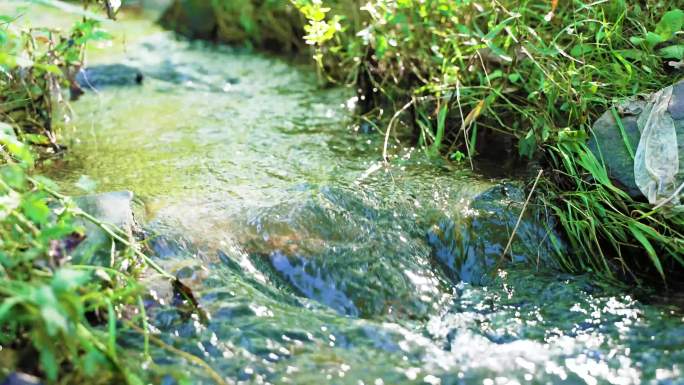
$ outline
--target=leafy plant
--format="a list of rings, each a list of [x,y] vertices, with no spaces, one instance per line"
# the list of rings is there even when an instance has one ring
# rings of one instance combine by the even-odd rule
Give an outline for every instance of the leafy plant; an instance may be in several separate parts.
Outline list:
[[[613,185],[604,166],[585,145],[586,135],[580,131],[565,130],[559,134],[558,144],[548,148],[548,153],[555,168],[555,181],[547,181],[546,190],[550,192],[542,198],[543,202],[552,209],[563,227],[575,253],[559,257],[562,264],[567,270],[580,272],[591,271],[611,279],[626,278],[638,281],[649,271],[667,281],[668,273],[684,267],[684,222],[681,217],[661,211],[653,211],[647,204],[633,201],[625,192]],[[643,251],[646,258],[635,258]]]
[[[140,379],[123,364],[116,341],[116,312],[137,304],[140,288],[120,263],[135,266],[124,251],[117,265],[111,267],[79,266],[70,263],[70,254],[83,238],[83,230],[75,221],[79,211],[72,203],[55,198],[46,186],[51,185],[49,181],[30,176],[33,159],[30,149],[16,138],[7,124],[1,124],[3,131],[0,137],[0,155],[5,159],[0,169],[0,283],[0,342],[6,355],[13,350],[16,356],[38,357],[38,365],[33,371],[44,376],[50,383],[71,382],[108,383],[114,381],[130,384],[141,383]],[[99,319],[110,324],[108,330],[100,330],[89,318]],[[25,362],[17,358],[16,366],[31,371],[32,360]]]
[[[99,22],[92,20],[86,20],[76,23],[68,36],[61,36],[57,31],[45,28],[19,30],[11,24],[12,19],[4,15],[0,20],[0,41],[6,42],[0,46],[0,121],[10,122],[20,139],[39,145],[50,145],[55,151],[59,149],[53,127],[53,113],[58,110],[55,104],[62,100],[61,91],[64,87],[78,87],[75,81],[75,75],[82,65],[85,46],[88,42],[110,38],[107,34],[99,28]]]
[[[684,59],[684,44],[681,43],[684,36],[677,36],[682,34],[682,28],[684,25],[684,12],[680,9],[675,9],[665,13],[655,27],[654,31],[649,31],[643,36],[634,36],[629,40],[636,45],[642,45],[651,51],[658,45],[662,43],[671,42],[672,44],[667,45],[659,49],[658,53],[664,58],[669,59],[681,60]]]
[[[0,21],[0,159],[0,356],[3,364],[0,370],[0,378],[15,369],[41,376],[49,384],[89,383],[96,384],[112,383],[141,384],[139,362],[131,362],[132,356],[123,353],[116,340],[123,311],[138,312],[141,289],[134,279],[143,262],[129,244],[117,242],[118,247],[104,251],[116,255],[113,266],[91,266],[73,264],[72,253],[85,235],[81,223],[87,216],[67,198],[56,193],[53,182],[34,174],[36,155],[31,146],[49,144],[57,147],[52,124],[54,106],[61,96],[61,87],[73,82],[73,74],[81,65],[86,42],[108,38],[95,21],[85,20],[77,23],[66,38],[49,29],[17,30],[11,18],[2,16]]]

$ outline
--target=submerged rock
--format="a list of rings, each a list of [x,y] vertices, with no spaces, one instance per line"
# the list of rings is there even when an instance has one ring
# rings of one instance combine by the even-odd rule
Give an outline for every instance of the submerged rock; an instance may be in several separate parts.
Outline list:
[[[79,86],[86,90],[97,90],[105,87],[116,86],[130,86],[142,84],[144,77],[143,73],[137,68],[122,64],[108,64],[106,65],[99,65],[85,68],[78,72],[76,76],[76,80]]]
[[[129,191],[121,191],[100,194],[83,196],[75,198],[75,203],[84,211],[103,223],[116,227],[122,230],[131,238],[139,231],[133,215],[133,193]],[[111,247],[111,239],[105,231],[97,225],[89,221],[83,220],[81,224],[85,227],[86,238],[75,250],[73,254],[78,263],[108,260]]]
[[[240,82],[239,78],[232,76],[218,76],[212,75],[199,63],[189,62],[182,63],[165,60],[158,65],[145,69],[145,75],[150,78],[173,84],[177,86],[211,92],[225,93]]]
[[[422,239],[420,228],[415,219],[412,206],[388,208],[371,196],[366,196],[347,189],[324,187],[305,192],[302,196],[272,207],[257,210],[250,222],[242,243],[250,255],[255,266],[280,286],[287,287],[302,296],[323,304],[342,314],[355,317],[372,318],[379,316],[394,318],[421,319],[434,311],[445,294],[446,278],[433,270],[429,246]]]
[[[638,121],[643,111],[643,102],[626,101],[615,107],[623,127],[626,138],[622,135],[621,131],[612,111],[608,109],[593,125],[593,135],[588,144],[591,151],[599,160],[603,160],[611,178],[617,186],[621,188],[634,198],[642,198],[643,196],[635,181],[634,164],[633,156],[636,152],[639,145],[641,134]],[[679,172],[676,179],[680,185],[684,180],[684,82],[679,82],[673,86],[673,90],[667,111],[673,120],[678,140],[679,166]],[[631,148],[631,154],[626,145],[625,139]]]
[[[289,287],[300,295],[324,304],[342,314],[356,317],[373,318],[378,316],[420,319],[434,312],[448,292],[448,281],[465,281],[478,284],[485,283],[487,276],[500,260],[520,214],[526,195],[522,189],[511,184],[494,185],[485,184],[461,196],[461,201],[446,219],[443,212],[426,209],[419,218],[414,212],[431,200],[426,196],[423,204],[413,198],[395,197],[392,202],[383,202],[352,190],[325,187],[311,192],[300,198],[258,211],[249,223],[251,233],[243,236],[246,240],[241,242],[251,256],[255,266],[271,278],[276,285]],[[552,219],[539,208],[528,206],[506,258],[520,264],[552,266],[554,252],[562,252],[564,247],[559,235],[554,231]]]
[[[519,218],[526,196],[521,188],[508,183],[493,187],[480,194],[454,214],[453,218],[444,218],[427,233],[428,242],[433,248],[436,258],[454,280],[477,284],[484,284],[488,282],[487,275],[499,264],[503,267],[506,262],[548,266],[553,264],[553,253],[561,252],[564,248],[561,238],[555,231],[552,217],[540,208],[529,205],[515,234],[508,253],[504,256],[504,251]]]

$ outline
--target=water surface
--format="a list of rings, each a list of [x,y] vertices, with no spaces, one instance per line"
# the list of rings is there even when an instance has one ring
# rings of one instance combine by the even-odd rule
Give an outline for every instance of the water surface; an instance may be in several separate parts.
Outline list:
[[[507,220],[492,228],[484,219],[501,205],[477,204],[480,193],[494,191],[497,201],[519,204],[524,198],[514,188],[455,167],[427,164],[418,151],[402,149],[390,168],[379,167],[381,138],[357,132],[349,111],[351,92],[342,88],[319,89],[313,71],[239,49],[178,41],[143,17],[129,17],[112,26],[116,38],[108,49],[94,49],[91,63],[122,63],[139,68],[146,76],[141,87],[112,87],[89,93],[73,104],[74,120],[62,131],[69,152],[45,168],[67,193],[79,194],[94,181],[95,192],[132,190],[140,201],[139,215],[151,237],[149,241],[159,261],[193,288],[209,317],[208,323],[189,318],[160,293],[148,309],[155,331],[166,343],[203,358],[230,383],[324,384],[684,384],[684,320],[675,307],[644,305],[621,290],[594,285],[589,278],[559,274],[543,262],[548,259],[547,237],[535,243],[535,226],[523,227],[520,244],[513,250],[519,263],[479,280],[448,264],[464,253],[475,259],[499,254]],[[191,373],[192,383],[211,384],[211,380],[185,360],[160,350],[152,352],[155,363]],[[38,18],[51,22],[56,14],[41,8]]]

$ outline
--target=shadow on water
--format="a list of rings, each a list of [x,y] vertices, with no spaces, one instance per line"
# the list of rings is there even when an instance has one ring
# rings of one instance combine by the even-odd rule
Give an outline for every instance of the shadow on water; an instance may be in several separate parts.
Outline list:
[[[179,41],[143,20],[122,20],[117,28],[143,31],[122,49],[96,56],[100,64],[124,64],[144,74],[142,85],[108,86],[86,93],[73,107],[76,114],[73,126],[63,133],[71,151],[44,169],[70,193],[81,193],[77,186],[83,175],[96,183],[96,191],[133,190],[145,206],[141,211],[157,260],[195,291],[210,320],[203,324],[173,305],[173,294],[153,279],[146,283],[153,293],[147,302],[152,324],[164,342],[201,357],[232,382],[254,383],[419,384],[684,384],[684,325],[681,313],[666,305],[645,305],[617,289],[596,286],[589,278],[555,273],[550,256],[565,249],[543,208],[531,208],[523,221],[505,271],[494,271],[526,197],[518,182],[486,179],[461,170],[443,170],[421,162],[421,155],[406,149],[391,168],[379,167],[380,137],[352,133],[346,103],[351,94],[343,89],[318,90],[314,74],[281,61],[228,48]],[[152,351],[155,363],[182,367],[188,363],[163,351]],[[200,374],[193,378],[195,383],[212,383]],[[139,337],[130,336],[129,345],[135,347]]]

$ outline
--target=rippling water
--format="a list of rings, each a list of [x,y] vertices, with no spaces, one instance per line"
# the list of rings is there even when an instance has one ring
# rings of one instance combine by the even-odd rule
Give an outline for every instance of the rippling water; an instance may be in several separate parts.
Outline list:
[[[117,39],[109,50],[95,53],[95,62],[117,62],[135,66],[146,75],[141,87],[105,88],[74,103],[75,119],[64,134],[70,152],[45,169],[67,192],[78,194],[79,179],[95,181],[97,191],[132,190],[140,200],[139,212],[159,261],[194,289],[210,320],[202,323],[171,304],[173,298],[152,282],[148,313],[157,336],[170,345],[205,359],[228,383],[321,384],[684,384],[684,317],[676,307],[646,305],[615,288],[595,285],[589,278],[559,274],[548,261],[551,252],[562,252],[562,244],[532,220],[523,226],[513,252],[515,262],[496,274],[487,260],[501,253],[514,215],[504,213],[506,207],[518,207],[524,198],[516,187],[448,167],[424,164],[421,153],[403,149],[389,170],[379,167],[380,138],[356,132],[347,107],[348,89],[318,89],[314,73],[273,58],[229,48],[177,41],[147,20],[133,19],[113,26]],[[152,352],[156,364],[191,374],[191,383],[212,384],[206,373],[179,357],[160,350]],[[494,275],[486,275],[481,266],[489,266]],[[130,346],[135,349],[138,339],[131,335]]]

